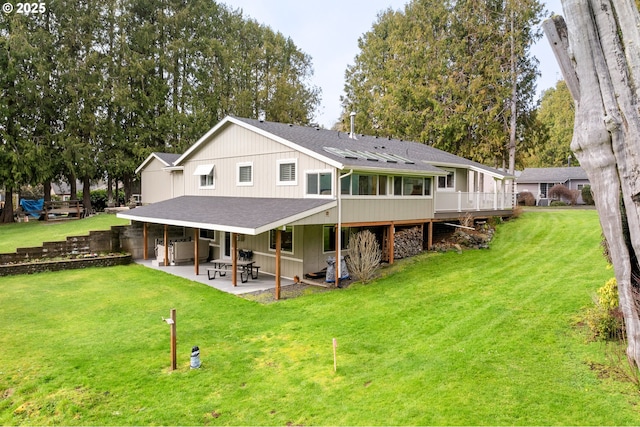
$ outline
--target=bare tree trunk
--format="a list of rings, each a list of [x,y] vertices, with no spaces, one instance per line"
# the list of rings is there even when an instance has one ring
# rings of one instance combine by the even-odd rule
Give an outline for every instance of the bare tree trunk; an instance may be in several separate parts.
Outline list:
[[[560,16],[544,22],[544,28],[551,43],[576,104],[576,117],[571,147],[590,180],[604,235],[607,241],[619,288],[620,306],[624,316],[628,342],[627,355],[640,367],[640,320],[635,294],[639,287],[640,269],[637,256],[640,252],[640,121],[638,100],[640,79],[640,35],[638,31],[640,20],[634,0],[562,0],[566,23]]]

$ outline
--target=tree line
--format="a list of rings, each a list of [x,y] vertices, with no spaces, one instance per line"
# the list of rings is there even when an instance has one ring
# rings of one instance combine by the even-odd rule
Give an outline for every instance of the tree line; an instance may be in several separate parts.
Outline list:
[[[534,102],[536,78],[539,74],[537,60],[531,53],[530,48],[541,36],[539,24],[544,12],[541,2],[534,0],[413,0],[398,12],[390,9],[379,15],[371,30],[359,39],[360,52],[345,73],[345,94],[342,100],[344,118],[355,110],[358,132],[415,140],[493,166],[514,170],[517,160],[522,166],[521,155],[516,159],[516,154],[527,150],[527,145],[540,140],[534,136],[538,129]]]
[[[113,183],[122,182],[128,199],[136,167],[153,151],[182,152],[224,116],[263,117],[268,120],[308,125],[320,101],[320,90],[309,82],[313,72],[310,56],[299,49],[292,40],[253,20],[244,18],[241,12],[211,0],[106,0],[99,2],[80,0],[57,0],[30,14],[0,13],[0,185],[5,187],[7,204],[0,222],[12,221],[11,195],[22,185],[44,184],[47,198],[52,181],[68,181],[75,195],[76,180],[82,181],[85,206],[90,206],[89,185],[93,179],[106,179],[111,194]]]

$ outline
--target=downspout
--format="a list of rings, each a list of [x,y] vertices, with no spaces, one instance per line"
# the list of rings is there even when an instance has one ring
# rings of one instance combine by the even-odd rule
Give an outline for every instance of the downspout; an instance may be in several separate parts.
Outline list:
[[[341,231],[342,223],[341,188],[341,180],[349,176],[353,173],[352,168],[349,172],[343,175],[338,175],[338,182],[336,187],[337,197],[337,202],[338,216],[337,227],[336,250],[336,266],[335,270],[336,274],[336,286],[338,286],[341,275],[341,264],[340,260],[341,252]]]

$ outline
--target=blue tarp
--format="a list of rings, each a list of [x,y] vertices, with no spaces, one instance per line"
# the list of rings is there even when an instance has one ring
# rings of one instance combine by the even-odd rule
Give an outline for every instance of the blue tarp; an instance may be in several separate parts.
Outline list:
[[[44,199],[34,200],[20,199],[20,205],[26,213],[35,218],[39,218],[44,205]]]

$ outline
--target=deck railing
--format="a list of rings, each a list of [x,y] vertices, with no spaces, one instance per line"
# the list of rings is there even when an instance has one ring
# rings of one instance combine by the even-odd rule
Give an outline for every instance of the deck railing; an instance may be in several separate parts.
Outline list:
[[[438,192],[436,195],[435,212],[456,212],[477,211],[498,210],[511,209],[514,204],[514,197],[513,193],[497,193],[475,192]]]

